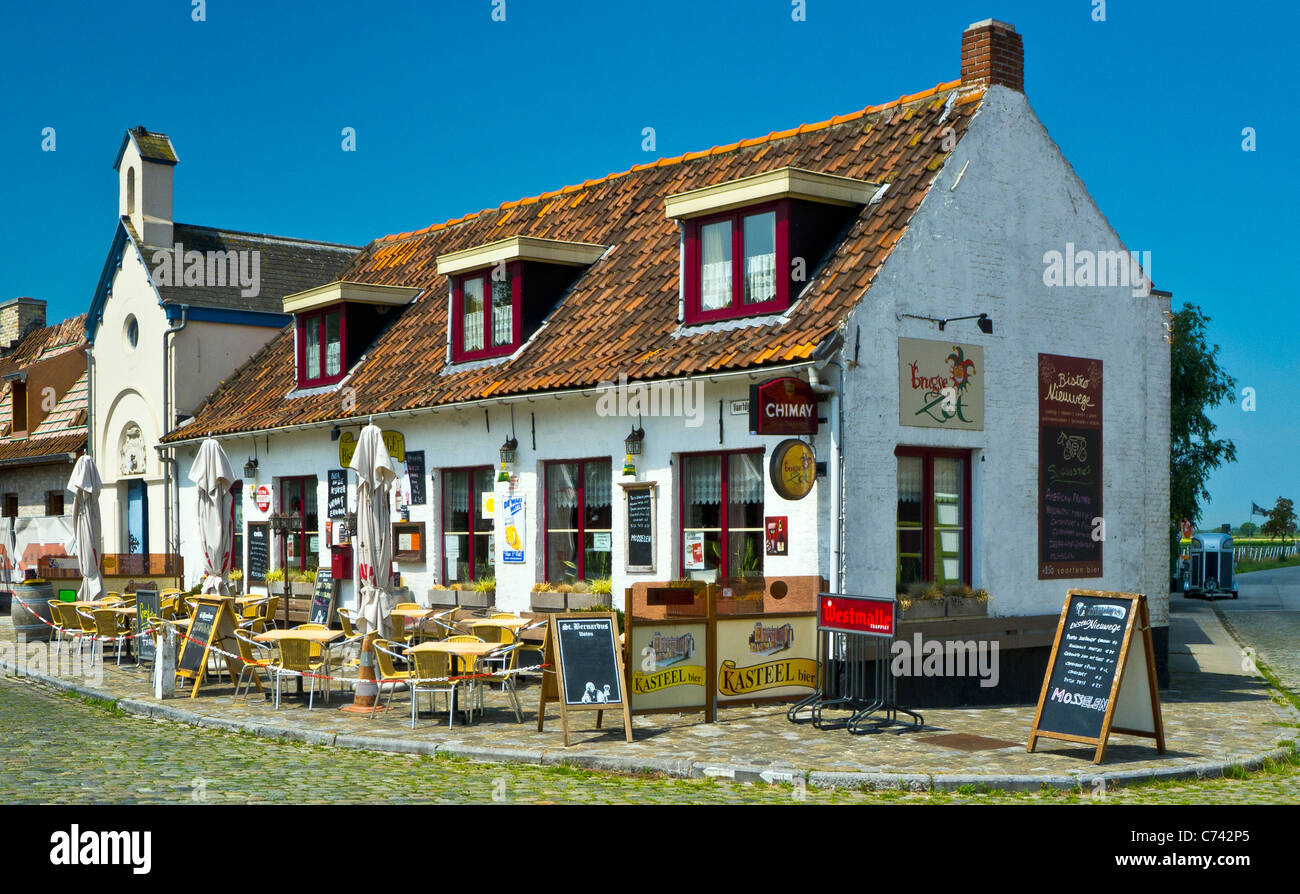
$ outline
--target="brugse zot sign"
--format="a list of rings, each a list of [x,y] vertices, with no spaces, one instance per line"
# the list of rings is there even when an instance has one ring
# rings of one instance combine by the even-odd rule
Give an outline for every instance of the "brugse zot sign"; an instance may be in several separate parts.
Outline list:
[[[817,399],[809,383],[797,378],[783,377],[750,386],[749,417],[750,433],[764,435],[816,435],[818,428]]]

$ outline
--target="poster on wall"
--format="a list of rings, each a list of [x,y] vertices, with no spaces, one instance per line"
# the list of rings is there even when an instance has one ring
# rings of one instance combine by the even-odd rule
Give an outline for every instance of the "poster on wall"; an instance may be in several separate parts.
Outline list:
[[[503,502],[505,546],[502,551],[502,562],[509,564],[523,564],[525,560],[525,548],[526,530],[524,508],[524,497],[520,495],[507,497]]]
[[[704,532],[700,531],[691,532],[687,531],[685,535],[684,554],[684,565],[687,570],[705,570],[704,547]]]
[[[347,479],[347,471],[343,469],[330,469],[328,473],[328,515],[330,519],[342,518],[348,516],[347,505],[348,492]]]
[[[1039,417],[1039,490],[1038,513],[1039,537],[1039,580],[1102,577],[1103,522],[1102,491],[1102,361],[1094,359],[1038,354]]]
[[[899,371],[899,421],[901,425],[968,430],[984,430],[984,367],[982,346],[924,339],[899,338],[898,343]]]
[[[410,490],[410,505],[424,505],[426,501],[424,457],[424,451],[406,451],[406,467]]]

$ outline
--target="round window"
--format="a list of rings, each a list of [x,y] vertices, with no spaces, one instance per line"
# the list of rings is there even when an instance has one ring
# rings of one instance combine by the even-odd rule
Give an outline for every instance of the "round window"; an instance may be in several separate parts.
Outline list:
[[[135,348],[137,344],[139,335],[138,328],[138,322],[132,314],[126,320],[124,328],[124,335],[129,348]]]

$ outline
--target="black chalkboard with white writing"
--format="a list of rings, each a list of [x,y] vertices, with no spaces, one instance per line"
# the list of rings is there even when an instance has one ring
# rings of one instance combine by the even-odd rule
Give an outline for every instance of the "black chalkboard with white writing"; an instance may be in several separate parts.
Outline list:
[[[213,633],[213,626],[221,608],[219,604],[199,602],[192,616],[177,665],[177,670],[195,674],[200,671],[206,650]]]
[[[309,616],[309,623],[329,625],[334,601],[334,584],[331,571],[324,569],[318,569]]]
[[[249,581],[264,582],[267,572],[269,531],[267,523],[250,523],[248,527],[248,543],[247,574]]]
[[[637,488],[628,490],[628,521],[627,564],[630,568],[651,569],[654,564],[653,494],[650,488]]]
[[[138,589],[135,591],[137,612],[137,629],[141,634],[148,630],[150,620],[160,614],[160,595],[158,589]],[[156,644],[153,636],[140,636],[136,641],[139,651],[139,656],[142,661],[151,661],[155,659],[156,649]]]
[[[557,616],[555,622],[557,633],[557,655],[562,683],[562,697],[567,705],[619,705],[622,700],[618,659],[617,634],[614,618],[610,616],[569,618]]]
[[[408,451],[406,453],[406,464],[410,487],[410,505],[422,505],[426,503],[425,479],[425,460],[424,451]]]
[[[328,487],[327,502],[329,518],[341,518],[347,516],[347,498],[348,494],[346,470],[338,469],[328,470]]]
[[[1101,737],[1111,697],[1134,605],[1132,600],[1101,598],[1071,593],[1062,620],[1055,649],[1051,657],[1051,672],[1047,682],[1038,724],[1038,729],[1094,740]]]

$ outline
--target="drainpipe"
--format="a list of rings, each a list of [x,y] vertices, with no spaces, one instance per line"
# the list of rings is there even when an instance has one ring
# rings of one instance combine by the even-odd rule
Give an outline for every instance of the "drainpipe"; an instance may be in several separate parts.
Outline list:
[[[159,458],[164,470],[165,549],[169,555],[179,554],[179,520],[178,489],[179,473],[174,446],[159,451]],[[171,397],[171,360],[170,356],[171,336],[183,330],[187,324],[188,305],[181,305],[180,325],[171,326],[163,332],[164,377],[163,382],[163,437],[171,432],[173,413]],[[173,499],[172,492],[173,482],[177,485],[176,503],[175,536],[173,539]]]
[[[839,388],[822,384],[818,367],[809,368],[809,383],[815,394],[827,396],[830,400],[831,448],[828,460],[828,483],[831,491],[830,510],[830,584],[832,592],[844,593],[844,560],[843,537],[844,499],[843,489],[841,436],[842,430],[842,403]]]

